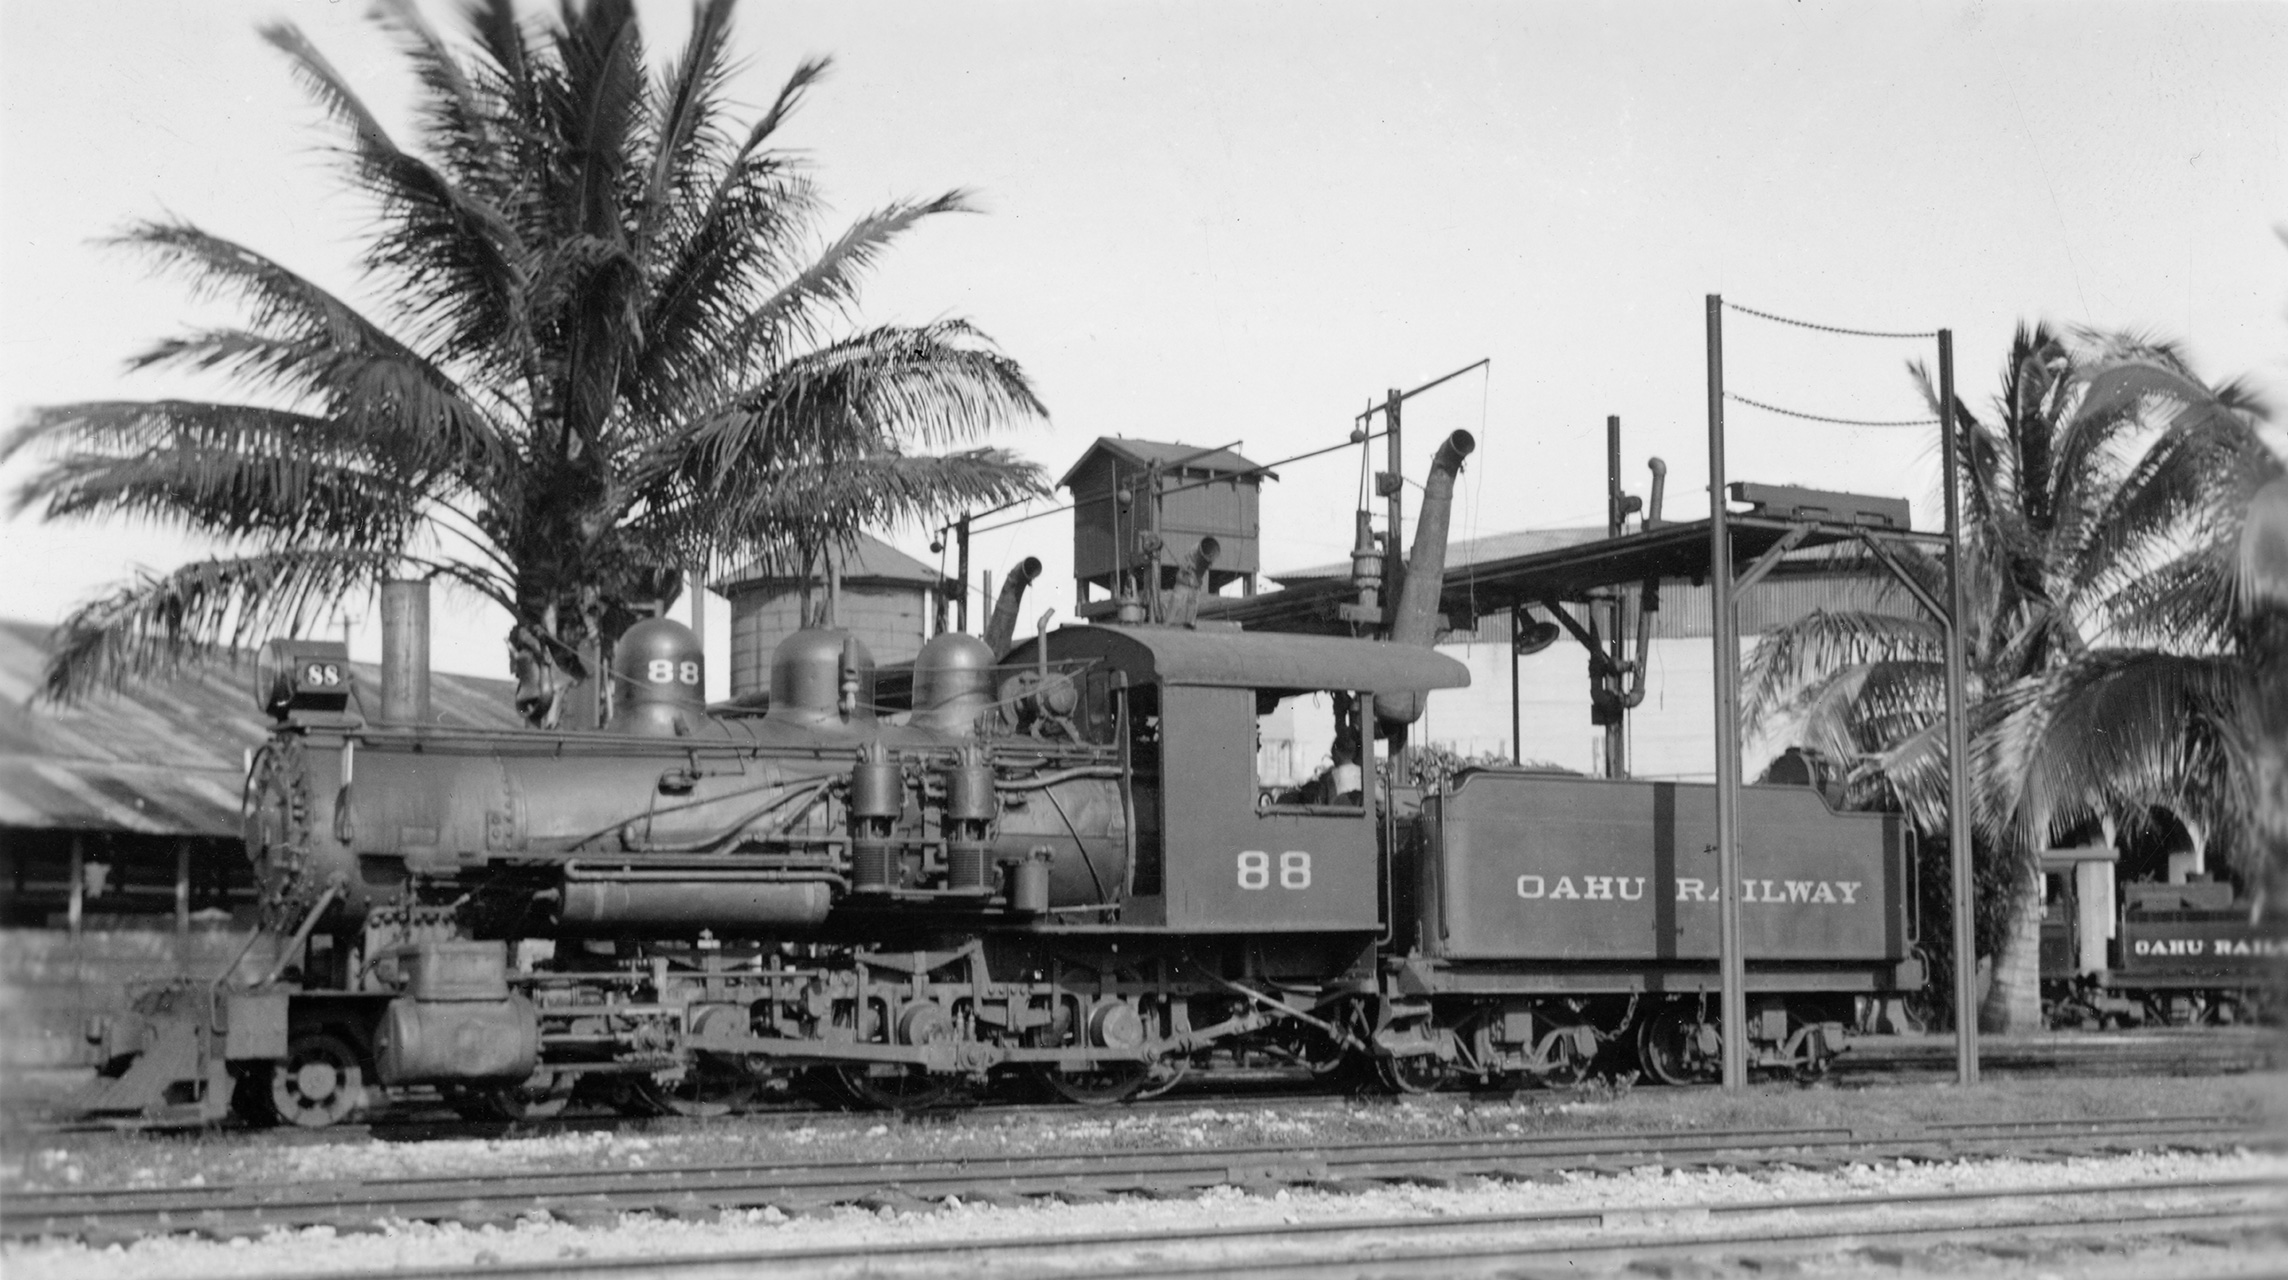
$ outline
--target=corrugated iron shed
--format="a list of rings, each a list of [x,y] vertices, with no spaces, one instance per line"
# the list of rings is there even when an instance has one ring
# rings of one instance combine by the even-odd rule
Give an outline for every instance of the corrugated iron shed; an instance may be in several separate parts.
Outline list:
[[[154,836],[235,837],[239,828],[239,799],[247,751],[264,742],[272,724],[254,703],[252,658],[209,664],[62,707],[36,700],[50,627],[0,619],[0,828],[119,832]],[[432,705],[439,724],[512,728],[521,723],[513,708],[513,683],[438,673],[433,678]],[[372,699],[379,685],[376,667],[354,663],[356,688]]]

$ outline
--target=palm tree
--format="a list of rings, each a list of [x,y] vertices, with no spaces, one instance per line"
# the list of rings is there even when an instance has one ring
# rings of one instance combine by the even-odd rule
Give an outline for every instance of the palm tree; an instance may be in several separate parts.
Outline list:
[[[865,327],[852,317],[860,280],[895,240],[924,220],[971,207],[962,191],[886,206],[820,243],[821,194],[800,164],[773,144],[827,62],[802,62],[758,119],[741,126],[725,110],[732,0],[704,0],[680,56],[650,71],[628,0],[565,0],[553,18],[528,29],[504,0],[471,9],[468,40],[448,45],[407,0],[387,0],[377,16],[401,41],[418,81],[418,149],[403,149],[325,58],[290,24],[263,29],[340,131],[348,176],[379,208],[361,259],[382,300],[379,321],[253,250],[182,222],[142,222],[115,240],[185,277],[195,291],[239,300],[243,324],[183,333],[135,357],[130,367],[202,370],[236,378],[260,403],[94,401],[35,410],[0,455],[38,448],[47,458],[15,500],[53,520],[129,515],[224,538],[228,553],[124,584],[76,610],[59,630],[46,671],[47,693],[62,698],[311,622],[342,598],[409,571],[457,583],[508,611],[523,704],[536,723],[583,722],[593,701],[556,695],[595,676],[619,632],[680,594],[685,567],[756,558],[795,572],[859,531],[1042,491],[1040,472],[1003,450],[968,444],[995,427],[1045,413],[1021,369],[965,320]]]
[[[2209,388],[2192,375],[2182,354],[2167,343],[2019,327],[1990,420],[1958,401],[1942,414],[1958,433],[1963,504],[1974,832],[1996,940],[1995,974],[1981,1020],[2001,1031],[2038,1025],[2039,858],[2055,838],[2143,822],[2154,806],[2167,807],[2230,859],[2252,859],[2245,758],[2232,744],[2259,654],[2234,612],[2235,593],[2226,557],[2251,491],[2280,468],[2255,435],[2260,409],[2239,384]],[[1942,630],[1927,618],[1822,611],[1764,637],[1748,662],[1746,702],[1751,726],[1799,716],[1804,744],[1852,765],[1854,799],[1903,807],[1927,834],[1947,830]],[[1905,563],[1944,599],[1942,563],[1925,555]],[[1920,365],[1912,369],[1936,411],[1939,399]]]

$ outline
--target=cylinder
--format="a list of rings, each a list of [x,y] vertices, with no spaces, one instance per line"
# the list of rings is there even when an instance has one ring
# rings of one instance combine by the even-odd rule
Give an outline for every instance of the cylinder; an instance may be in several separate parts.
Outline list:
[[[993,768],[981,751],[964,750],[957,763],[945,771],[944,779],[946,791],[945,816],[948,821],[991,821],[997,814],[997,800]]]
[[[889,840],[862,837],[853,841],[852,854],[852,888],[855,893],[884,893],[896,887],[894,845]]]
[[[567,933],[618,933],[632,931],[685,935],[707,930],[719,936],[808,931],[823,923],[832,907],[832,885],[822,881],[742,880],[697,876],[691,880],[606,878],[570,881],[562,889],[557,925]]]
[[[426,580],[391,580],[380,585],[380,599],[382,626],[381,705],[379,718],[385,723],[406,725],[426,723],[431,715],[430,678],[430,628],[429,585]]]
[[[873,719],[874,661],[864,645],[846,632],[825,628],[812,628],[793,633],[779,643],[772,658],[769,717],[775,721],[788,721],[813,726]],[[857,682],[852,709],[846,718],[843,711],[843,686],[846,679]]]
[[[1034,914],[1046,911],[1049,905],[1051,854],[1046,850],[1034,850],[1014,863],[1011,871],[1010,906],[1013,911]]]
[[[896,819],[903,813],[905,796],[902,768],[897,760],[880,751],[878,747],[868,751],[853,767],[849,789],[849,813],[853,819]]]

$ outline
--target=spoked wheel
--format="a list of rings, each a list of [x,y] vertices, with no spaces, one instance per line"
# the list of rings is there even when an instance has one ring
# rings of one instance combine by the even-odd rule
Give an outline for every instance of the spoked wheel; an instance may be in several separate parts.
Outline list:
[[[287,1058],[273,1066],[267,1082],[267,1112],[281,1122],[312,1129],[328,1127],[350,1117],[364,1101],[363,1061],[351,1043],[329,1032],[307,1032],[291,1040]]]
[[[649,1075],[630,1078],[623,1109],[632,1114],[708,1118],[724,1115],[747,1106],[759,1092],[760,1082],[740,1064],[702,1053],[677,1080],[667,1081]]]
[[[1637,1038],[1639,1059],[1647,1075],[1663,1083],[1674,1085],[1698,1083],[1715,1078],[1717,1065],[1698,1045],[1699,1021],[1683,1005],[1669,1005],[1656,1010],[1639,1023]]]
[[[1432,1053],[1401,1057],[1378,1055],[1375,1060],[1376,1077],[1391,1092],[1411,1095],[1435,1092],[1451,1083],[1455,1075],[1453,1065]]]
[[[1142,1062],[1119,1062],[1091,1068],[1068,1069],[1052,1064],[1039,1064],[1034,1071],[1035,1078],[1051,1092],[1069,1102],[1089,1106],[1111,1105],[1134,1098],[1153,1082],[1153,1064]]]
[[[932,1075],[921,1070],[887,1069],[879,1075],[866,1065],[849,1065],[833,1069],[841,1087],[857,1105],[864,1108],[897,1111],[921,1110],[940,1105],[954,1095],[954,1082],[951,1078]]]
[[[445,1099],[456,1112],[468,1120],[520,1123],[551,1119],[561,1114],[569,1103],[577,1078],[574,1074],[543,1070],[517,1085],[459,1086],[448,1088]]]

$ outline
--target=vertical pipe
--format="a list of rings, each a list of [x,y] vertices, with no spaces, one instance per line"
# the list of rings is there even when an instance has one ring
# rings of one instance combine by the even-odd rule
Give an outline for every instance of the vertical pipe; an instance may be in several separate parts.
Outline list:
[[[969,587],[971,516],[965,512],[957,523],[957,579],[958,603],[956,611],[959,631],[968,632],[970,627]]]
[[[384,723],[401,725],[424,724],[430,719],[430,594],[427,580],[389,580],[380,586],[382,642],[380,718]]]
[[[191,878],[191,842],[187,839],[177,841],[174,889],[175,931],[178,935],[188,935],[190,922]]]
[[[1714,654],[1721,1017],[1723,1086],[1729,1092],[1743,1089],[1746,1081],[1744,971],[1739,911],[1738,811],[1740,795],[1737,619],[1733,607],[1733,567],[1725,499],[1726,478],[1723,403],[1723,363],[1720,294],[1706,298],[1710,528],[1710,575]]]
[[[1387,532],[1383,597],[1385,601],[1394,603],[1400,598],[1405,579],[1403,517],[1402,392],[1392,387],[1388,391],[1384,408],[1388,473],[1390,477],[1386,509]],[[1392,616],[1386,612],[1386,624]]]
[[[1510,612],[1510,689],[1512,743],[1513,747],[1512,764],[1522,766],[1522,735],[1520,681],[1521,658],[1519,653],[1524,613],[1522,606],[1512,604]]]
[[[1614,719],[1604,727],[1604,776],[1610,780],[1626,777],[1624,738],[1626,711],[1622,704],[1624,678],[1617,664],[1625,645],[1625,592],[1611,588],[1611,599],[1607,609],[1609,625],[1606,629],[1613,660],[1605,664],[1601,681],[1612,700]],[[1620,420],[1617,415],[1608,415],[1607,422],[1608,465],[1608,537],[1618,538],[1622,533],[1624,518],[1621,471],[1622,463]]]
[[[1952,417],[1954,400],[1952,330],[1940,329],[1937,339],[1941,410],[1941,446],[1950,601],[1946,632],[1945,669],[1948,735],[1950,847],[1952,863],[1954,962],[1958,1083],[1967,1086],[1979,1082],[1973,910],[1972,839],[1968,807],[1965,661],[1961,626],[1968,606],[1963,578],[1957,443]]]
[[[691,628],[698,646],[703,665],[706,645],[706,581],[704,566],[694,566],[687,572],[687,588],[690,595]]]

